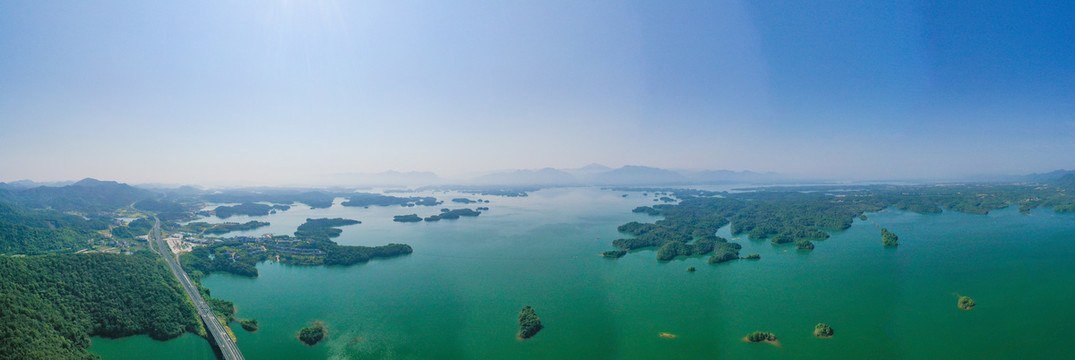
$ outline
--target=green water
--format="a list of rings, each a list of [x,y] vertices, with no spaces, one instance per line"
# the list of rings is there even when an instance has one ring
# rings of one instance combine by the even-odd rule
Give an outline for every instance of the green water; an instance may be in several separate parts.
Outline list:
[[[310,209],[302,206],[258,219],[270,221],[273,227],[253,232],[291,233],[307,217],[344,217],[362,220],[363,224],[346,227],[338,243],[371,246],[397,241],[413,245],[413,255],[349,267],[300,267],[271,263],[261,263],[259,279],[214,274],[203,281],[215,295],[236,302],[239,317],[258,318],[261,330],[250,334],[234,323],[240,349],[248,359],[521,359],[887,358],[1075,358],[1075,350],[1065,342],[1075,328],[1075,215],[1037,209],[1028,217],[1008,208],[986,216],[950,212],[928,215],[895,211],[875,214],[818,243],[813,253],[742,239],[742,254],[761,253],[762,260],[709,265],[702,256],[659,264],[653,251],[636,251],[616,261],[597,257],[618,236],[615,227],[628,221],[657,219],[629,212],[637,205],[653,205],[652,198],[588,188],[539,190],[526,198],[489,197],[491,210],[476,218],[431,223],[393,224],[391,216],[415,212],[425,217],[440,209],[391,207]],[[212,358],[210,345],[195,336],[164,342],[138,337],[115,340],[95,339],[91,350],[106,359],[145,358]],[[546,328],[527,342],[515,340],[517,313],[525,305],[533,305]],[[296,340],[298,330],[314,321],[323,321],[329,331],[326,340],[312,348]],[[741,342],[753,330],[773,331],[780,339],[780,346]],[[881,247],[878,224],[900,235],[900,246],[894,250]],[[833,339],[816,339],[811,332],[817,322],[826,322],[836,330]],[[957,294],[972,296],[979,305],[969,312],[956,309]],[[657,336],[661,331],[678,335],[671,340]],[[459,194],[436,193],[437,198],[449,199]],[[694,274],[684,271],[689,265],[699,268]],[[718,235],[733,238],[725,227]]]

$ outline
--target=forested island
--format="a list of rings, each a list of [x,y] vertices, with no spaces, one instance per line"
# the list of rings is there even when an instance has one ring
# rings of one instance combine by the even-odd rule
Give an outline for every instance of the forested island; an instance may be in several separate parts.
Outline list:
[[[535,311],[531,306],[527,305],[519,313],[518,321],[520,328],[517,337],[524,340],[532,337],[542,330],[543,326]]]
[[[750,342],[773,342],[777,341],[777,337],[773,333],[769,332],[756,331],[747,335],[744,339]]]
[[[407,215],[398,215],[394,216],[393,221],[398,222],[421,222],[423,219],[416,214],[411,214]]]
[[[299,340],[309,346],[315,345],[321,341],[324,338],[326,330],[321,322],[316,322],[311,326],[301,329],[298,335]]]
[[[958,308],[962,310],[970,310],[976,306],[975,301],[972,299],[966,296],[961,296],[958,301],[957,304]]]
[[[219,206],[214,209],[213,212],[218,218],[225,219],[236,215],[259,216],[264,216],[275,210],[287,210],[291,207],[287,205],[269,205],[257,203],[243,203],[243,204],[231,206]]]
[[[815,326],[814,332],[814,336],[821,338],[828,338],[833,336],[834,332],[831,327],[824,323],[820,323]]]
[[[340,205],[351,207],[386,206],[398,205],[401,206],[435,206],[443,203],[432,197],[400,197],[369,193],[355,193],[348,195],[348,200]]]
[[[428,222],[437,221],[445,219],[458,219],[461,217],[477,217],[482,213],[468,208],[464,208],[462,209],[441,209],[441,214],[433,215],[424,219],[424,220]]]
[[[257,331],[259,327],[257,319],[240,319],[239,322],[244,330],[251,332]]]
[[[882,242],[883,246],[888,247],[893,247],[898,246],[898,236],[890,231],[886,228],[881,229],[882,238]]]

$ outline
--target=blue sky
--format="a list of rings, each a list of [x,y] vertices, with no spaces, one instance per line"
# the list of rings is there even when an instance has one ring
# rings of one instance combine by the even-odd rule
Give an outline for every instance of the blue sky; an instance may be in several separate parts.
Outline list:
[[[139,1],[94,2],[10,1],[0,4],[0,181],[77,179],[88,176],[125,181],[218,184],[312,183],[332,173],[428,170],[449,177],[500,169],[582,166],[594,162],[612,166],[631,164],[671,168],[773,171],[816,178],[891,179],[1025,173],[1075,167],[1075,24],[1075,5],[1064,2],[703,1],[697,2],[462,1],[458,2],[212,1],[165,3]]]

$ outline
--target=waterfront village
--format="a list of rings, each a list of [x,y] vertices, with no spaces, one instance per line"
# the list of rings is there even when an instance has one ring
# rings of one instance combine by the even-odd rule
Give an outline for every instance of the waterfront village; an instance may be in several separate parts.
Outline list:
[[[165,241],[176,256],[192,251],[195,247],[216,244],[230,245],[235,251],[229,252],[233,259],[240,250],[245,250],[249,256],[259,255],[269,250],[292,255],[315,256],[325,254],[321,249],[293,247],[296,243],[305,242],[305,239],[275,237],[271,234],[264,234],[260,236],[236,236],[224,238],[211,238],[207,239],[199,237],[192,233],[176,232],[166,237]],[[145,240],[147,235],[142,235],[140,239]]]

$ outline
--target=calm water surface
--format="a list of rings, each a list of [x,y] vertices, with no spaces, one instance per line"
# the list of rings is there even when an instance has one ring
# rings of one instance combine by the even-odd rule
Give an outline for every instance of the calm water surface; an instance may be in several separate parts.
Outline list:
[[[928,215],[896,211],[875,214],[817,244],[813,253],[741,238],[742,254],[761,253],[762,260],[709,265],[701,256],[660,263],[652,250],[633,252],[616,261],[598,257],[619,235],[614,228],[628,221],[653,221],[658,219],[629,212],[634,206],[654,204],[652,197],[586,188],[539,190],[524,198],[487,197],[491,210],[478,217],[432,223],[394,223],[391,216],[405,214],[432,215],[441,207],[385,207],[310,209],[302,205],[265,217],[234,216],[227,221],[263,220],[273,224],[245,234],[290,233],[308,217],[342,217],[360,220],[364,223],[346,227],[336,242],[349,245],[411,244],[413,255],[347,267],[300,267],[267,262],[258,266],[261,276],[253,279],[215,273],[202,281],[216,296],[236,302],[239,318],[258,318],[261,329],[251,334],[234,323],[240,347],[247,359],[543,359],[876,358],[880,359],[953,358],[1075,358],[1067,338],[1075,328],[1075,216],[1040,209],[1023,216],[1012,208],[981,216],[952,212]],[[214,355],[206,340],[187,335],[163,343],[144,336],[112,340],[95,338],[91,351],[107,359],[213,359]],[[533,305],[546,328],[527,342],[515,340],[517,313],[525,305]],[[298,329],[321,320],[329,330],[325,340],[312,348],[297,341]],[[773,331],[780,339],[779,346],[741,342],[753,330]],[[879,225],[900,234],[900,247],[886,250],[880,244]],[[825,322],[836,330],[833,339],[816,339],[811,332],[817,322]],[[956,309],[957,294],[972,296],[979,305],[970,312]],[[466,195],[426,192],[443,200]],[[477,207],[446,202],[443,207]],[[660,332],[675,334],[676,338],[660,338]],[[717,235],[733,238],[725,227]],[[699,268],[694,274],[684,271],[689,265]]]

